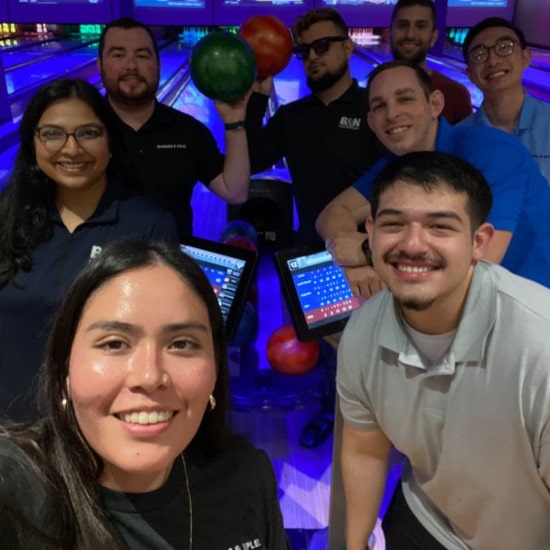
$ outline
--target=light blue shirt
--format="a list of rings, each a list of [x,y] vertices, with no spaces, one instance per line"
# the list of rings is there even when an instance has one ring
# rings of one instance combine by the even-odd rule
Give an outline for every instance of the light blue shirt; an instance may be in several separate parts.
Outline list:
[[[550,186],[550,103],[538,99],[528,94],[525,94],[525,99],[520,112],[519,122],[513,132],[512,132],[531,153],[533,157]],[[472,114],[460,123],[462,125],[480,125],[493,127],[487,115],[483,103],[478,111]]]

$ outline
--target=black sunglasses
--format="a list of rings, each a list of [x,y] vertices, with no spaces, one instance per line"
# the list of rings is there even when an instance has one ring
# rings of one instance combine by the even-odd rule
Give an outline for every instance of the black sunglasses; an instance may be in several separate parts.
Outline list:
[[[332,42],[340,42],[348,40],[349,36],[333,36],[331,37],[326,37],[318,39],[309,44],[305,43],[297,45],[293,49],[294,55],[300,60],[308,59],[311,48],[317,56],[322,56],[328,51]]]

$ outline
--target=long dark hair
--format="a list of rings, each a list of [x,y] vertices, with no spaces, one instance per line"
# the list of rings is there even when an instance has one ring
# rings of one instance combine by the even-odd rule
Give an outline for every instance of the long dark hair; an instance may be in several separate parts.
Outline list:
[[[119,149],[122,145],[122,140],[118,138],[116,127],[113,121],[113,116],[104,99],[96,88],[84,80],[74,79],[59,79],[50,82],[41,87],[30,101],[24,113],[19,127],[20,145],[13,170],[6,188],[0,195],[0,232],[2,236],[0,243],[0,288],[14,278],[19,269],[26,271],[31,269],[31,251],[36,244],[49,238],[51,230],[48,220],[48,207],[54,204],[55,192],[55,182],[46,176],[39,168],[36,159],[34,140],[34,133],[40,119],[47,108],[55,102],[65,99],[78,98],[87,104],[94,112],[105,127],[108,135],[111,155],[106,174],[122,179],[131,179],[131,174],[126,163],[124,154]]]
[[[213,394],[217,403],[214,411],[207,411],[193,440],[185,452],[190,455],[212,456],[224,451],[231,434],[226,422],[226,410],[228,406],[228,380],[224,326],[220,309],[209,282],[198,265],[190,258],[184,255],[177,246],[161,243],[119,241],[107,245],[98,257],[90,261],[70,287],[56,314],[48,343],[45,362],[39,376],[38,400],[41,420],[32,427],[6,428],[1,431],[28,454],[50,487],[49,499],[59,507],[55,520],[60,523],[58,549],[76,549],[118,548],[119,544],[100,504],[98,494],[98,481],[103,469],[102,460],[88,444],[82,435],[70,403],[65,401],[69,359],[76,330],[84,308],[94,291],[118,275],[129,270],[160,264],[172,268],[206,305],[211,326],[217,369],[217,377]]]

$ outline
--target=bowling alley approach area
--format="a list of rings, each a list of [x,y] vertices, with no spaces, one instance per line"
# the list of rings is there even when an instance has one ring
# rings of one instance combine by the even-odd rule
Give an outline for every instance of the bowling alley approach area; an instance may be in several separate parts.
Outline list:
[[[211,282],[223,312],[229,338],[228,356],[233,409],[231,417],[234,429],[268,454],[275,469],[284,524],[293,550],[343,550],[343,493],[340,480],[333,470],[335,441],[331,416],[320,416],[322,400],[334,385],[337,340],[352,310],[359,307],[340,268],[333,265],[329,254],[319,248],[294,250],[298,219],[289,171],[284,159],[262,173],[251,175],[249,199],[241,205],[229,205],[199,182],[192,194],[193,234],[181,247],[199,263]],[[354,45],[349,72],[364,87],[373,68],[393,58],[388,42],[388,24],[395,0],[67,0],[0,0],[0,193],[7,183],[19,148],[19,124],[27,103],[42,84],[60,78],[85,79],[105,94],[97,63],[100,30],[112,19],[127,15],[150,25],[158,44],[160,61],[158,101],[194,117],[209,128],[222,152],[227,131],[243,129],[242,121],[224,125],[215,107],[215,101],[239,102],[258,78],[275,74],[265,122],[282,106],[311,94],[301,61],[292,52],[295,37],[289,29],[296,17],[315,7],[334,7],[346,18]],[[427,66],[466,86],[475,111],[482,105],[483,93],[469,80],[461,48],[469,27],[485,17],[495,15],[523,25],[531,51],[531,61],[523,76],[524,89],[535,98],[550,102],[550,0],[436,0],[441,35],[428,54]],[[381,510],[386,509],[400,474],[400,458],[395,453]],[[371,548],[385,550],[380,525]],[[313,420],[318,431],[306,438],[303,429]]]

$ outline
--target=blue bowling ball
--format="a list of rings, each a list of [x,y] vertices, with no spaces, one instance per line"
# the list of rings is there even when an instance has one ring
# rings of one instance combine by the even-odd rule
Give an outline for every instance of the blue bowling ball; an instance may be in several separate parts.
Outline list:
[[[250,223],[244,220],[231,220],[226,226],[222,232],[220,239],[224,243],[236,237],[245,237],[251,241],[256,245],[258,244],[258,234],[256,228]]]

